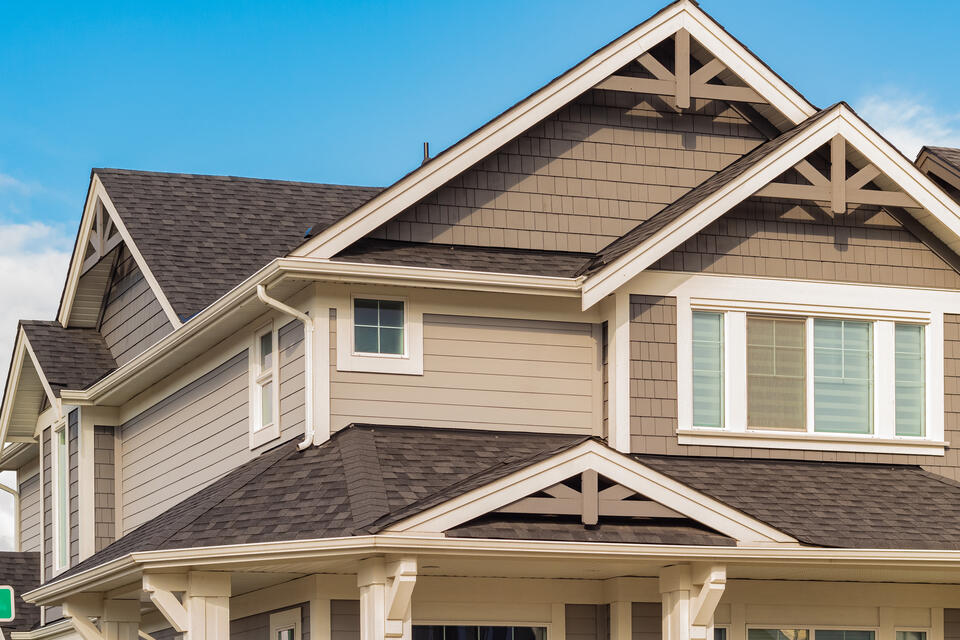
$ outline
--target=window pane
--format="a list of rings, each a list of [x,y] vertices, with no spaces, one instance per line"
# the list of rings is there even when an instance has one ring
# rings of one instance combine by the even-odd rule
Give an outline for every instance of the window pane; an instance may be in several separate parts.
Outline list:
[[[378,322],[378,303],[376,300],[364,299],[355,299],[354,304],[354,323],[358,325],[377,326]]]
[[[874,640],[874,632],[863,630],[816,630],[814,640]]]
[[[379,353],[378,334],[378,329],[375,327],[355,326],[355,351],[363,353]]]
[[[294,629],[289,628],[287,629],[282,629],[277,631],[277,636],[276,640],[294,640]]]
[[[748,640],[809,640],[809,631],[806,629],[748,629]]]
[[[383,300],[378,302],[380,306],[379,321],[380,326],[389,327],[403,327],[403,311],[404,303],[401,301],[395,301]]]
[[[722,627],[714,627],[714,640],[727,640],[727,629]]]
[[[827,432],[867,434],[872,432],[873,378],[872,323],[841,320],[816,319],[814,327],[814,386],[815,400],[814,415],[816,431]]]
[[[263,334],[260,338],[260,371],[262,372],[268,370],[272,367],[273,345],[273,336],[272,331]]]
[[[261,406],[260,427],[266,426],[272,424],[273,420],[273,382],[269,381],[261,385]]]
[[[380,348],[379,352],[383,354],[403,354],[404,350],[403,345],[403,328],[380,328]]]
[[[896,434],[903,436],[924,436],[925,397],[924,356],[924,327],[919,325],[897,324],[895,328],[895,367],[896,387],[895,396]]]
[[[756,317],[748,317],[747,322],[748,423],[750,427],[785,429],[805,429],[805,324],[803,319],[791,319]]]
[[[67,551],[69,526],[68,505],[68,452],[66,432],[66,427],[56,432],[56,457],[57,471],[56,480],[57,502],[57,563],[59,567],[64,567],[68,564]]]
[[[896,640],[926,640],[926,632],[922,631],[896,631]]]
[[[723,313],[693,312],[693,420],[695,426],[722,427],[723,405]]]

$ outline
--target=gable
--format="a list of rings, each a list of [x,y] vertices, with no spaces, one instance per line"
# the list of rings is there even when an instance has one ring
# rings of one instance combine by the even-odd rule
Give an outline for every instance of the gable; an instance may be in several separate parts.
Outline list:
[[[620,91],[624,88],[607,83],[620,72],[631,76],[627,92],[653,93],[675,97],[675,104],[684,109],[695,98],[751,103],[751,113],[757,113],[778,131],[789,128],[815,113],[816,109],[708,16],[691,0],[679,0],[602,49],[405,177],[294,251],[290,255],[329,259],[382,226],[432,193],[592,89],[600,87],[605,91]],[[629,74],[629,66],[669,39],[674,45],[676,59],[684,61],[663,72],[673,62],[659,59],[659,66],[647,64],[642,75]],[[710,57],[697,58],[708,52]]]

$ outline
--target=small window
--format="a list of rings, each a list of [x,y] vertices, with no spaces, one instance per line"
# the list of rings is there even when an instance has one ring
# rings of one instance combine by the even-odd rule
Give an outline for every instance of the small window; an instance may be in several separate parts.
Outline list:
[[[255,447],[279,437],[279,342],[277,329],[271,324],[257,332],[252,348],[250,421],[251,425],[251,446]]]
[[[404,316],[404,302],[400,300],[393,300],[354,298],[354,352],[366,354],[391,355],[405,355]]]
[[[723,427],[723,313],[693,312],[693,417],[695,425],[709,427]]]
[[[56,569],[63,569],[68,566],[69,524],[69,492],[68,441],[66,424],[63,424],[53,432],[53,470],[55,502],[55,547]]]
[[[924,352],[925,348],[924,327],[920,325],[897,324],[895,328],[895,404],[896,408],[895,431],[897,436],[923,436],[925,432],[924,418],[925,414],[925,397]]]
[[[271,640],[300,640],[301,636],[301,611],[300,607],[275,613],[270,615],[270,634]]]
[[[805,430],[805,323],[803,319],[789,318],[755,317],[747,316],[747,344],[748,424],[750,428],[799,430]]]
[[[814,325],[814,377],[815,431],[822,432],[860,434],[869,434],[873,432],[873,348],[872,323],[868,322],[816,318]]]
[[[927,640],[927,634],[925,631],[903,630],[896,630],[896,640]]]

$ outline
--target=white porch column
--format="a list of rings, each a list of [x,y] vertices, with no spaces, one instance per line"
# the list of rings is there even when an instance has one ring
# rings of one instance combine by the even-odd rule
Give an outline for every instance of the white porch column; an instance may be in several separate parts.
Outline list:
[[[412,595],[417,576],[417,560],[413,558],[405,558],[387,563],[382,557],[368,558],[361,562],[358,573],[358,584],[361,594],[361,640],[384,640],[389,639],[410,640],[412,636]]]
[[[662,640],[712,640],[714,613],[725,588],[726,578],[725,567],[721,565],[689,564],[667,566],[660,571],[660,592],[662,597],[663,613]]]
[[[85,640],[138,640],[140,617],[140,602],[136,600],[123,600],[103,599],[102,594],[83,594],[74,597],[63,603],[63,613],[71,622],[76,632]],[[99,619],[99,626],[92,622],[91,618]]]

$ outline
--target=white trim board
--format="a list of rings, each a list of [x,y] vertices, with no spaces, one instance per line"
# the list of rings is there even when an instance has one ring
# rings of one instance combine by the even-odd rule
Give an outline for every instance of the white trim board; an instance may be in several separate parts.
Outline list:
[[[706,14],[691,0],[678,0],[635,28],[598,51],[553,81],[419,168],[415,170],[357,209],[293,251],[291,256],[331,257],[363,237],[580,95],[589,90],[624,66],[678,31],[684,29],[795,125],[817,112],[812,105]]]
[[[797,544],[795,539],[777,530],[654,470],[629,457],[591,440],[490,483],[398,522],[388,528],[387,533],[405,533],[438,534],[500,508],[587,470],[594,470],[617,483],[734,539],[743,544]]]
[[[954,201],[846,105],[842,103],[835,106],[817,121],[770,153],[749,170],[720,188],[649,238],[591,276],[583,283],[582,306],[587,310],[688,239],[838,135],[842,137],[920,205],[920,209],[911,209],[911,214],[955,251],[960,252],[960,205]]]
[[[60,399],[55,396],[38,362],[23,328],[19,326],[16,338],[9,370],[9,374],[4,391],[3,404],[0,410],[0,448],[7,441],[10,424],[16,403],[16,399],[23,368],[28,361],[34,369],[51,406],[60,416]],[[20,438],[31,438],[35,435],[35,431],[28,435],[18,434],[12,437]],[[40,414],[38,405],[37,410],[38,418]]]

